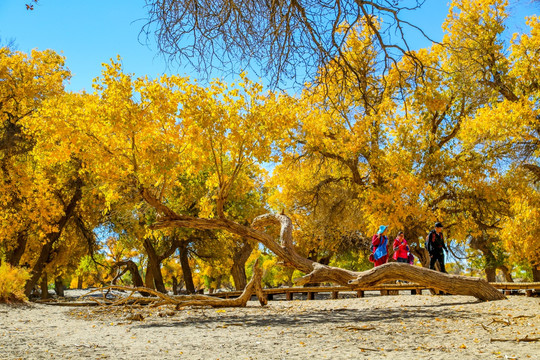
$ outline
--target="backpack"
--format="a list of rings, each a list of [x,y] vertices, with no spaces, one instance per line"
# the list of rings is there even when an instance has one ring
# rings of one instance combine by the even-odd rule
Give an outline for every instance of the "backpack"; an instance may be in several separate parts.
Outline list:
[[[383,237],[380,241],[379,245],[373,254],[375,260],[377,260],[387,255],[388,238],[387,237]]]
[[[413,265],[414,263],[414,256],[413,254],[409,252],[408,256],[408,260],[407,258],[409,264]]]
[[[375,252],[374,251],[374,245],[375,244],[371,243],[370,248],[371,253]],[[377,234],[377,238],[378,237],[381,235]]]
[[[431,234],[432,236],[433,232],[432,230],[427,236],[425,242],[425,249],[429,251],[430,247],[429,245]]]

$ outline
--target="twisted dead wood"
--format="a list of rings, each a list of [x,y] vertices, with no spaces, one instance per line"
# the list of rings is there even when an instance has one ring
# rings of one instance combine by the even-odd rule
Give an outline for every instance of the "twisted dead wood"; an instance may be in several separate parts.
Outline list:
[[[480,300],[485,301],[501,300],[507,298],[502,293],[483,279],[479,278],[447,274],[428,269],[401,263],[388,263],[358,274],[355,279],[349,281],[349,285],[357,287],[376,285],[387,281],[402,280],[413,282],[424,286],[429,287],[455,295],[464,295],[473,296]]]
[[[132,302],[146,303],[151,306],[174,305],[177,310],[189,306],[231,307],[244,307],[251,298],[253,294],[256,294],[262,306],[267,305],[267,300],[263,293],[261,282],[263,272],[257,259],[253,266],[253,275],[243,292],[238,298],[230,299],[224,299],[203,295],[170,296],[149,288],[141,287],[116,286],[114,285],[96,289],[82,296],[84,298],[90,295],[98,292],[103,294],[103,301],[94,300],[100,305],[117,306],[125,305]],[[105,293],[111,290],[118,290],[131,292],[126,296],[114,301],[107,301]],[[137,292],[145,292],[157,297],[153,299],[143,298],[135,298],[133,295]]]
[[[346,286],[355,285],[362,286],[371,285],[393,280],[404,280],[413,282],[452,294],[473,296],[484,301],[500,300],[507,298],[487,282],[481,279],[440,273],[427,269],[404,264],[391,263],[363,272],[356,272],[340,268],[319,264],[299,255],[295,250],[292,233],[292,220],[284,214],[265,214],[255,218],[251,226],[245,226],[225,218],[206,219],[177,214],[173,212],[147,191],[142,193],[145,200],[156,208],[164,217],[151,227],[155,229],[173,227],[180,227],[196,229],[207,229],[224,230],[242,237],[260,242],[271,251],[287,265],[308,274],[295,281],[299,286],[309,283],[318,283],[331,282]],[[272,236],[264,232],[266,226],[280,225],[280,233],[278,242]]]

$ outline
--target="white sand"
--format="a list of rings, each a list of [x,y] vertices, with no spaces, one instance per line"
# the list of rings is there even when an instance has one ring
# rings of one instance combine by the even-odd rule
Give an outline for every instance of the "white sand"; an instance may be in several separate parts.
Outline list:
[[[81,359],[229,359],[364,359],[540,359],[540,342],[515,341],[526,338],[540,338],[540,299],[521,296],[509,296],[508,300],[478,303],[474,298],[461,296],[399,295],[395,296],[373,296],[359,299],[272,301],[264,308],[254,301],[244,308],[213,309],[209,308],[192,308],[176,311],[166,308],[104,309],[95,307],[62,307],[39,304],[26,306],[0,305],[0,359]],[[130,313],[144,315],[143,321],[126,320]]]

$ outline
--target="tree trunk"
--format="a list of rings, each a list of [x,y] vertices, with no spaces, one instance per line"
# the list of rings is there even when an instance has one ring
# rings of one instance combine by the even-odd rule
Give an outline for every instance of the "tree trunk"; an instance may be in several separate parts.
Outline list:
[[[82,276],[78,276],[77,279],[77,289],[82,289],[83,285],[83,278]]]
[[[56,277],[55,280],[55,292],[57,296],[65,297],[64,296],[64,287],[62,279],[60,277]]]
[[[413,255],[418,259],[422,267],[427,268],[429,268],[430,262],[430,257],[428,252],[426,249],[417,247],[413,250],[412,251]]]
[[[179,256],[185,284],[186,290],[189,294],[195,293],[195,289],[191,269],[189,264],[188,251],[188,243],[182,242],[178,249],[179,249]]]
[[[18,266],[21,258],[24,253],[26,247],[27,241],[27,232],[25,231],[20,231],[22,232],[18,233],[17,240],[17,246],[11,251],[6,254],[6,261],[12,266]]]
[[[486,281],[491,282],[496,282],[496,268],[494,267],[488,267],[486,266],[484,270],[484,271],[486,275]]]
[[[416,283],[420,285],[432,287],[437,290],[456,295],[470,295],[484,301],[489,301],[505,299],[506,297],[500,292],[483,279],[456,275],[450,275],[432,270],[400,263],[388,263],[358,274],[355,279],[349,281],[349,285],[355,285],[359,287],[366,286],[373,286],[385,282],[393,280],[404,280]]]
[[[47,273],[43,272],[42,272],[40,285],[41,295],[41,299],[47,299],[49,298],[48,287],[48,282]]]
[[[166,293],[166,291],[163,280],[160,267],[160,260],[149,238],[144,238],[143,244],[148,256],[148,270],[151,272],[156,290],[162,293]]]
[[[422,225],[418,224],[411,224],[402,230],[404,230],[405,239],[407,240],[411,253],[413,254],[423,268],[424,267],[429,268],[430,260],[428,251],[424,248],[425,244],[425,239],[427,235]],[[408,218],[408,221],[413,222],[413,218]]]
[[[25,288],[25,294],[28,298],[32,291],[37,284],[40,278],[45,277],[46,279],[46,275],[42,272],[44,268],[52,250],[53,241],[49,240],[42,247],[40,252],[40,256],[38,257],[37,261],[32,270],[30,279],[26,281]]]
[[[131,275],[133,286],[138,287],[144,287],[145,285],[141,276],[139,272],[138,265],[131,260],[125,260],[115,263],[112,268],[125,266],[127,271],[131,274]]]
[[[487,282],[496,282],[496,268],[497,270],[496,261],[497,263],[495,256],[492,251],[490,247],[489,239],[482,237],[471,238],[470,245],[472,249],[478,250],[482,252],[485,262],[485,266],[484,270],[486,277]]]
[[[179,277],[177,277],[178,284],[177,282],[177,289],[179,295],[184,287],[185,283],[183,276]]]
[[[125,261],[120,261],[113,264],[112,268],[119,268],[125,265],[125,269],[115,277],[112,282],[114,284],[117,278],[121,277],[125,272],[129,272],[131,275],[133,286],[139,288],[145,287],[143,280],[139,272],[138,266],[131,260],[123,260]],[[151,272],[147,270],[147,275],[149,275],[148,281],[153,285],[153,280],[151,277]],[[139,292],[143,296],[150,296],[151,294],[147,292]]]
[[[532,274],[533,278],[533,282],[540,282],[540,268],[536,267],[535,265],[531,265]]]
[[[237,263],[233,263],[232,267],[231,268],[231,273],[235,287],[236,290],[240,290],[244,289],[246,284],[247,284],[247,277],[244,266],[245,266],[245,262],[244,264]]]
[[[440,273],[432,270],[400,263],[391,263],[380,266],[366,272],[360,273],[316,263],[299,255],[294,249],[292,232],[293,228],[291,219],[283,214],[267,214],[256,217],[251,226],[245,226],[224,218],[207,219],[177,214],[157,199],[146,189],[141,188],[140,192],[143,198],[160,213],[166,216],[153,225],[152,229],[176,227],[181,227],[201,230],[206,229],[219,229],[259,242],[270,250],[286,264],[308,274],[299,280],[299,286],[312,282],[332,282],[348,286],[350,280],[358,281],[358,284],[373,282],[377,283],[387,280],[396,280],[419,281],[421,285],[429,286],[451,294],[470,295],[482,300],[496,300],[505,299],[504,295],[484,280]],[[262,231],[267,225],[281,224],[279,243],[270,235]]]
[[[172,285],[173,295],[178,295],[178,281],[176,276],[173,276],[172,279]]]
[[[496,280],[496,260],[495,256],[491,250],[487,246],[483,251],[486,264],[484,271],[485,271],[486,277],[486,281],[491,282],[495,282]]]
[[[153,274],[152,270],[150,268],[150,264],[148,261],[146,268],[144,283],[145,281],[145,287],[149,288],[150,289],[155,289]]]
[[[150,238],[144,238],[143,244],[148,256],[148,260],[147,271],[145,281],[147,287],[154,289],[162,293],[167,293],[164,283],[163,278],[161,271],[161,262],[165,259],[172,255],[179,245],[179,243],[174,237],[171,241],[170,247],[166,250],[164,254],[158,255],[154,247],[151,242]]]
[[[513,278],[512,277],[511,273],[508,268],[504,265],[502,265],[498,267],[503,273],[506,282],[514,282]]]
[[[25,295],[28,297],[40,278],[47,262],[49,259],[54,243],[60,238],[63,231],[68,222],[73,215],[76,207],[82,196],[82,190],[81,190],[83,183],[79,177],[75,184],[75,191],[64,211],[64,215],[60,218],[56,224],[57,226],[57,231],[52,233],[47,234],[46,238],[47,238],[46,242],[43,246],[37,261],[32,269],[30,278],[25,285]]]
[[[246,241],[242,245],[241,247],[234,249],[236,250],[233,256],[233,264],[231,270],[231,272],[236,290],[241,290],[245,288],[247,284],[247,277],[245,269],[245,265],[254,248],[252,244]]]

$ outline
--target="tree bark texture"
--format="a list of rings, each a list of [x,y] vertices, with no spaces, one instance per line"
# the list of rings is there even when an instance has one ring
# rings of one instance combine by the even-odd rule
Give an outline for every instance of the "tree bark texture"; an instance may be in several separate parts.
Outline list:
[[[183,241],[179,247],[179,256],[184,280],[185,284],[186,290],[189,294],[195,294],[195,289],[191,269],[189,264],[188,249],[188,243]]]
[[[149,238],[144,238],[143,244],[148,256],[148,262],[147,271],[151,273],[153,281],[154,287],[156,290],[162,293],[167,293],[164,284],[163,279],[160,268],[161,262]]]
[[[22,231],[18,234],[17,239],[17,244],[15,248],[7,253],[6,255],[6,259],[8,263],[12,266],[19,266],[19,263],[21,258],[24,253],[26,247],[27,241],[27,235],[26,231]]]
[[[247,277],[245,269],[245,265],[254,248],[252,244],[247,241],[243,243],[241,247],[237,248],[233,256],[233,264],[231,268],[231,275],[232,275],[236,290],[241,290],[245,288],[247,284]]]
[[[489,266],[491,267],[486,267],[484,270],[486,277],[486,281],[491,282],[495,282],[496,280],[496,269],[497,268]]]
[[[503,273],[506,282],[514,282],[510,270],[504,265],[502,265],[498,267]]]
[[[143,280],[139,272],[139,270],[136,264],[131,260],[126,260],[115,263],[113,266],[113,268],[117,267],[121,267],[125,266],[125,270],[120,274],[116,277],[122,276],[128,270],[131,275],[132,281],[134,286],[137,287],[143,287],[144,285]]]
[[[57,296],[65,297],[64,296],[64,286],[62,278],[56,276],[54,286],[55,284],[55,292]]]
[[[390,280],[403,280],[416,283],[420,285],[432,287],[437,290],[456,295],[464,295],[473,296],[480,300],[485,301],[501,300],[506,298],[502,293],[483,279],[456,275],[451,275],[402,263],[388,263],[358,274],[355,279],[349,281],[349,285],[352,285],[360,287],[377,285]]]
[[[150,266],[149,261],[146,266],[146,270],[144,279],[145,287],[149,288],[150,289],[155,289],[153,274],[150,268]]]
[[[490,240],[483,237],[476,237],[471,239],[470,244],[471,248],[482,252],[485,262],[485,266],[484,270],[487,282],[496,282],[496,272],[497,268],[496,263],[497,262],[494,254],[490,247]]]
[[[168,248],[161,255],[157,253],[152,243],[150,238],[144,238],[143,244],[148,256],[147,277],[145,280],[147,286],[150,286],[163,293],[166,293],[167,291],[164,284],[163,277],[161,271],[161,262],[172,255],[180,245],[179,241],[175,238],[170,239],[170,243]],[[151,286],[151,282],[153,282],[153,286]]]
[[[40,282],[41,298],[42,299],[44,300],[49,298],[48,287],[48,278],[47,273],[43,272],[42,273],[41,280]]]
[[[540,282],[540,268],[538,268],[534,265],[531,265],[533,280],[533,282]]]
[[[425,249],[421,247],[418,246],[410,249],[413,254],[419,261],[422,267],[429,268],[430,263],[430,259],[429,252]]]

